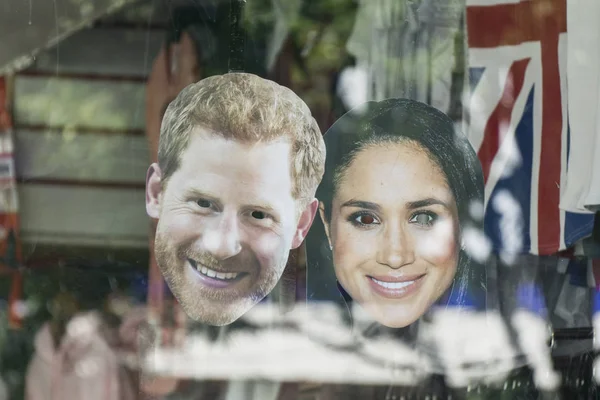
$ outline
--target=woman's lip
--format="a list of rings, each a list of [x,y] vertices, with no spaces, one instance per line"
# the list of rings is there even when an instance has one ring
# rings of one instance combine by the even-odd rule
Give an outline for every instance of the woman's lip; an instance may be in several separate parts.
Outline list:
[[[408,284],[396,288],[392,287],[385,287],[375,281],[377,278],[366,276],[370,286],[376,293],[383,297],[391,299],[399,300],[409,296],[418,291],[421,287],[424,281],[425,274],[423,275],[417,275],[415,280],[409,281],[401,281],[388,282],[380,281],[383,283],[395,284],[404,283]]]
[[[394,277],[387,275],[378,275],[380,276],[373,275],[369,275],[366,277],[370,278],[373,278],[379,281],[389,283],[399,283],[406,282],[415,281],[425,276],[426,275],[424,272],[423,274],[409,275],[405,275],[398,277]]]

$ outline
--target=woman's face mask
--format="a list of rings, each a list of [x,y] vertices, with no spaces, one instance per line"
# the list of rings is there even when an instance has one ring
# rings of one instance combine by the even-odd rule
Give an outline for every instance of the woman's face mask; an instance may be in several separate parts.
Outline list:
[[[342,176],[332,202],[331,219],[326,230],[332,249],[336,276],[348,294],[371,314],[374,319],[386,326],[397,328],[407,326],[422,316],[450,285],[455,275],[459,258],[458,221],[455,200],[441,170],[417,144],[405,143],[382,146],[377,145],[366,148],[358,154]]]

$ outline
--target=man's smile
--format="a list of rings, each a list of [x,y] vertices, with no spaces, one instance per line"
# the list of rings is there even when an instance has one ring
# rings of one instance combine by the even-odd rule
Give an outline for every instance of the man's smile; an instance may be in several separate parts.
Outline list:
[[[211,269],[203,265],[192,259],[188,259],[189,263],[199,272],[204,275],[208,277],[223,280],[232,280],[245,273],[235,272],[220,272],[216,270]]]
[[[249,274],[245,272],[222,272],[211,269],[192,259],[187,259],[189,264],[195,271],[202,282],[212,287],[226,287],[238,282]]]

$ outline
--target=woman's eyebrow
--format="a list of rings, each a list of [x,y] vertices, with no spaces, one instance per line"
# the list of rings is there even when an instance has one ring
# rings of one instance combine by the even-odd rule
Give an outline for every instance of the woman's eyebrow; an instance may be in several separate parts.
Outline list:
[[[410,209],[415,209],[429,206],[434,205],[440,205],[448,209],[450,209],[450,207],[448,203],[439,199],[433,198],[427,198],[425,199],[419,200],[407,203],[407,208]]]
[[[354,207],[368,209],[374,211],[378,211],[380,210],[380,206],[378,204],[370,202],[352,199],[343,203],[341,207]]]

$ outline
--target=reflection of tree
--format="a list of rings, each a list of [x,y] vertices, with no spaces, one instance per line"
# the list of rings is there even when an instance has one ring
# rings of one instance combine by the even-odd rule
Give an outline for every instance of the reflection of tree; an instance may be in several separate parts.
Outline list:
[[[353,0],[302,1],[298,12],[294,12],[293,2],[283,2],[279,0],[259,0],[247,3],[244,20],[252,35],[263,35],[268,43],[272,39],[269,35],[287,33],[288,37],[282,47],[280,56],[292,59],[291,86],[308,104],[322,127],[328,127],[319,114],[332,109],[332,90],[337,74],[353,61],[345,47],[353,33],[353,49],[372,59],[373,73],[380,77],[389,75],[388,90],[399,96],[417,96],[417,85],[433,87],[434,82],[441,91],[441,85],[449,84],[449,71],[457,71],[463,67],[460,25],[456,17],[464,5],[457,0],[440,3],[424,0],[390,2],[384,8],[383,1],[364,2],[359,15],[357,7],[360,2]],[[455,75],[456,87],[448,87],[453,93],[453,104],[460,103],[460,76]],[[452,59],[453,38],[458,35],[454,55],[456,59]],[[379,13],[384,14],[375,19],[377,27],[368,18]],[[371,40],[374,34],[381,35],[381,43]],[[453,115],[460,115],[461,109],[450,109]],[[288,30],[281,29],[281,25],[287,25]],[[380,97],[383,92],[373,97]]]
[[[17,100],[21,119],[32,120],[44,120],[49,126],[58,126],[73,127],[79,125],[118,129],[130,128],[135,120],[131,112],[136,108],[127,103],[141,94],[139,84],[121,83],[117,85],[88,84],[59,79],[49,79],[42,91],[31,93],[20,92]],[[144,100],[139,98],[140,104]]]
[[[45,125],[61,129],[58,133],[54,130],[45,132],[42,141],[57,146],[56,151],[40,153],[44,160],[36,160],[36,165],[45,165],[48,172],[67,168],[79,178],[101,176],[106,176],[110,166],[104,160],[111,159],[110,155],[117,152],[124,143],[120,140],[113,140],[109,137],[99,136],[92,146],[78,139],[77,127],[96,127],[100,129],[128,129],[138,124],[141,119],[136,110],[143,110],[143,89],[139,84],[123,83],[117,85],[89,85],[62,79],[49,79],[43,90],[24,90],[18,96],[18,118],[22,121],[43,121]]]
[[[328,117],[318,115],[331,109],[332,78],[347,61],[345,45],[354,24],[355,5],[353,0],[329,0],[314,2],[302,1],[296,14],[290,2],[277,0],[282,13],[275,12],[272,0],[259,0],[246,3],[244,21],[250,34],[261,38],[269,44],[272,35],[282,33],[274,30],[279,18],[287,18],[287,40],[282,41],[282,46],[279,57],[291,59],[291,87],[309,106],[319,122]]]

